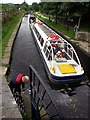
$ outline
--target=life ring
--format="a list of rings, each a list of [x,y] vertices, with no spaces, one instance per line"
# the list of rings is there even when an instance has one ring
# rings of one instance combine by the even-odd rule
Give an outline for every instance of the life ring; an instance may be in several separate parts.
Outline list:
[[[49,37],[55,39],[59,39],[60,37],[58,35],[54,34],[50,34]]]

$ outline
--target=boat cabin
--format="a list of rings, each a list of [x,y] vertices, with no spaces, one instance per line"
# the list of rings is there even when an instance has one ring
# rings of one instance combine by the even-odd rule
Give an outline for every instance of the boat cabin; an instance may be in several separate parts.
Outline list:
[[[35,18],[34,14],[30,14],[29,22],[31,23],[36,21],[36,16]]]

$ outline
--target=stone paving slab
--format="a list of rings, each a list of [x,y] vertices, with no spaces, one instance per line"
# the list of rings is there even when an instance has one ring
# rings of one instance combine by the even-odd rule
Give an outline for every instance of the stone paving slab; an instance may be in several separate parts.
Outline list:
[[[0,96],[2,93],[2,87],[0,87]],[[1,85],[1,81],[0,83]]]
[[[2,116],[2,120],[8,120],[6,119],[11,120],[22,120],[22,118],[20,117],[16,108],[12,108],[10,109],[6,108],[8,109],[1,111],[3,112]],[[8,114],[7,112],[8,110]]]
[[[6,80],[5,77],[2,76],[5,74],[7,68],[5,67],[1,67],[0,65],[0,119],[3,118],[11,118],[9,119],[13,118],[11,119],[16,118],[18,119],[19,118],[22,120],[22,117],[19,111],[16,103],[11,93],[10,89]]]
[[[13,43],[10,41],[9,41],[7,45],[7,47],[11,47]]]
[[[8,46],[10,47],[6,47],[5,52],[6,53],[7,52],[11,52],[12,46]]]
[[[86,42],[87,41],[83,41],[79,40],[81,41],[77,40],[73,40],[71,41],[77,45],[89,55],[90,55],[90,43]]]
[[[9,63],[9,58],[6,58],[2,60],[2,65],[8,65]]]
[[[1,67],[3,68],[0,67],[1,76],[4,76],[7,70],[7,67]]]
[[[0,107],[0,120],[2,119],[2,107]]]
[[[11,53],[5,53],[3,59],[6,58],[10,58]]]
[[[2,107],[2,94],[0,92],[0,107]]]
[[[21,114],[20,113],[17,105],[11,93],[10,89],[6,80],[5,81],[5,77],[3,77],[2,80],[2,118],[22,118]]]

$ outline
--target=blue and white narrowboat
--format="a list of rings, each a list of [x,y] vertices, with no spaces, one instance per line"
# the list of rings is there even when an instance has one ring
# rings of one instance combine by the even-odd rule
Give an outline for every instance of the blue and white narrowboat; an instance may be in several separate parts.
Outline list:
[[[65,83],[76,82],[81,81],[82,76],[83,78],[84,71],[82,67],[78,56],[75,50],[71,44],[69,42],[59,35],[45,24],[43,22],[36,20],[36,22],[33,22],[33,20],[31,20],[30,25],[31,29],[36,41],[38,46],[43,59],[46,70],[49,80],[53,83]]]

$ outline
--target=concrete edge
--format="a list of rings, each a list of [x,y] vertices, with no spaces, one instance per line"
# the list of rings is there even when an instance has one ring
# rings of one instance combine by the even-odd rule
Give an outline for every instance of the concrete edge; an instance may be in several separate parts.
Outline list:
[[[19,110],[15,100],[14,101],[14,97],[13,97],[9,87],[8,84],[8,83],[5,76],[9,70],[10,69],[10,65],[12,52],[13,45],[19,29],[22,21],[22,19],[20,19],[20,20],[12,33],[12,34],[9,40],[5,50],[4,56],[2,58],[2,68],[0,65],[0,70],[2,78],[2,85],[1,83],[2,87],[2,93],[0,93],[2,97],[2,107],[0,106],[2,109],[2,119],[6,118],[15,119],[13,118],[17,119],[15,118],[19,119],[18,118],[22,120],[23,119],[21,114]]]
[[[13,48],[13,44],[14,44],[15,38],[16,38],[19,28],[20,27],[22,20],[20,20],[12,33],[11,37],[10,38],[7,45],[4,53],[4,56],[2,57],[2,67],[4,69],[4,71],[2,75],[4,76],[7,72],[8,69],[9,69],[10,66],[11,56],[12,55],[12,48]],[[4,69],[5,68],[5,69]]]

